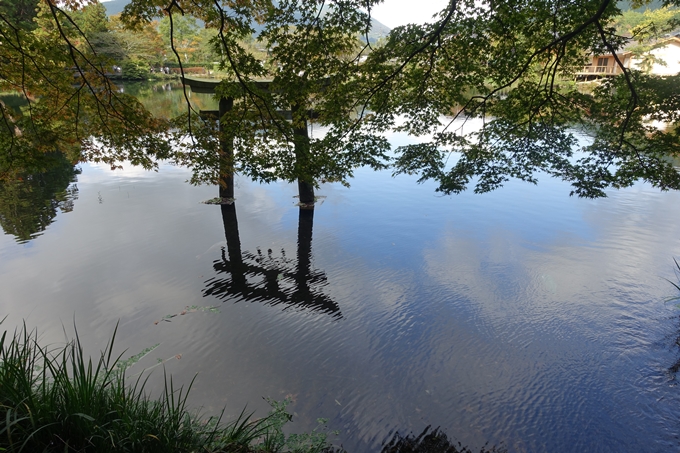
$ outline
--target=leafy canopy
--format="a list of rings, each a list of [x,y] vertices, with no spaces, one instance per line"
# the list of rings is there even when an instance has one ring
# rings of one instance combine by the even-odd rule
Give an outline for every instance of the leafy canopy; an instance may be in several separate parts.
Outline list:
[[[637,35],[652,41],[672,29],[676,10],[667,8],[621,30],[621,11],[613,0],[451,0],[433,23],[396,28],[379,47],[368,43],[371,7],[382,0],[132,0],[120,18],[124,26],[139,30],[161,17],[161,32],[180,66],[185,63],[191,50],[218,58],[224,80],[217,95],[234,98],[233,110],[222,119],[222,133],[234,141],[236,170],[259,180],[347,181],[356,166],[393,166],[395,173],[408,173],[435,180],[442,193],[457,193],[471,186],[478,192],[494,190],[513,177],[535,184],[543,174],[569,181],[578,196],[604,196],[609,187],[626,187],[641,179],[663,189],[680,189],[680,177],[672,163],[678,152],[678,77],[659,77],[627,69],[619,56]],[[0,9],[0,90],[24,92],[30,104],[18,114],[3,106],[0,133],[2,171],[39,152],[78,148],[81,158],[115,162],[125,158],[152,168],[156,159],[169,157],[194,169],[194,182],[217,182],[220,166],[215,128],[190,109],[173,123],[183,140],[170,149],[171,134],[162,133],[168,125],[150,115],[134,99],[121,95],[105,75],[112,58],[91,43],[92,32],[75,20],[89,2],[73,0],[57,4],[41,0],[35,27],[19,26],[18,14]],[[605,80],[592,90],[574,82],[576,73],[593,55],[615,55],[622,75]],[[297,133],[312,120],[324,126],[324,133],[295,148]],[[391,151],[385,136],[392,131],[405,131],[420,140]],[[210,30],[200,40],[190,24],[198,18]],[[253,46],[256,23],[261,30]],[[292,111],[291,121],[282,111]]]
[[[154,156],[162,156],[166,146],[159,134],[167,128],[163,121],[153,118],[137,100],[120,92],[109,78],[110,59],[97,51],[90,40],[94,34],[101,33],[101,29],[83,29],[78,25],[76,8],[84,6],[77,2],[72,1],[60,3],[39,2],[34,28],[21,26],[16,17],[0,14],[0,92],[17,92],[23,95],[26,104],[17,110],[0,101],[0,177],[11,178],[14,174],[30,169],[41,171],[42,156],[55,152],[65,153],[73,162],[82,159],[107,162],[113,165],[124,159],[152,168],[154,164]]]

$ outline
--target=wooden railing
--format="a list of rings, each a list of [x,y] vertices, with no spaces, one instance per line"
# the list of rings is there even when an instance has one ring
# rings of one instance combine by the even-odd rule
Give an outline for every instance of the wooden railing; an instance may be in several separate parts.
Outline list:
[[[620,69],[617,65],[605,66],[597,66],[589,65],[584,67],[579,71],[576,72],[579,74],[606,75],[615,75],[620,73]]]

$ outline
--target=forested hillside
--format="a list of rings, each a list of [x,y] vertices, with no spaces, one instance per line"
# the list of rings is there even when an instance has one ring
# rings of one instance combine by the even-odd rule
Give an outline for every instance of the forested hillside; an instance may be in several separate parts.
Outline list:
[[[369,36],[369,41],[374,42],[383,37],[387,37],[391,29],[374,18],[372,21],[372,27]],[[107,14],[110,16],[121,13],[123,9],[131,0],[112,0],[113,1],[102,2],[106,8]],[[261,32],[261,26],[255,25],[256,32]]]

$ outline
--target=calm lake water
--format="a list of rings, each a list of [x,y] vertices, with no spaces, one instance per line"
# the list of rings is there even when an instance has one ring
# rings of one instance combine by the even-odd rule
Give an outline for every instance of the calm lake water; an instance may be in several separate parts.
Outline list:
[[[226,406],[226,417],[235,417],[245,406],[263,416],[269,407],[262,397],[293,399],[291,431],[312,430],[318,417],[329,418],[328,429],[341,431],[335,441],[352,453],[380,451],[380,443],[394,431],[419,433],[427,426],[440,427],[449,437],[473,448],[502,443],[510,452],[566,452],[679,451],[680,393],[670,369],[679,356],[675,342],[680,334],[680,309],[666,299],[676,295],[673,257],[680,257],[680,193],[662,193],[642,184],[595,201],[568,197],[569,185],[545,178],[536,186],[514,182],[491,194],[439,197],[431,184],[416,185],[415,178],[358,170],[350,188],[324,184],[317,193],[326,197],[311,215],[295,207],[296,185],[282,184],[262,185],[237,177],[235,210],[200,203],[217,195],[216,187],[190,187],[188,170],[163,164],[157,174],[125,165],[122,171],[85,163],[78,174],[68,174],[56,188],[23,196],[4,188],[0,198],[4,235],[0,236],[0,307],[6,329],[25,323],[39,329],[43,343],[58,344],[73,335],[74,323],[90,354],[104,347],[118,321],[117,349],[126,356],[160,345],[129,371],[134,374],[161,361],[176,383],[187,384],[196,376],[190,403],[210,414]],[[153,369],[150,389],[158,391],[163,367]],[[34,234],[19,233],[31,222],[40,225]],[[27,206],[40,207],[40,214],[26,212]],[[410,138],[394,136],[394,145]]]

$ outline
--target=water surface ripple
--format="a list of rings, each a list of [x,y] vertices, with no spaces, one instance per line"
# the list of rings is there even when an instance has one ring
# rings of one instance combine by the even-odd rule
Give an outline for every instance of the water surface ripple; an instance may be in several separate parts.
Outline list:
[[[337,440],[351,453],[374,452],[392,431],[420,433],[426,426],[440,427],[449,437],[475,449],[487,443],[504,445],[510,452],[565,452],[678,451],[678,392],[670,367],[679,359],[673,345],[680,332],[679,308],[665,300],[674,294],[673,256],[680,257],[680,196],[639,185],[594,201],[569,198],[567,185],[547,179],[536,187],[515,182],[489,195],[436,196],[432,184],[417,185],[412,178],[359,170],[350,189],[326,184],[318,192],[326,197],[310,217],[295,206],[295,187],[285,184],[259,185],[239,178],[236,204],[232,211],[200,203],[216,195],[216,188],[188,186],[188,171],[164,165],[156,175],[128,166],[117,172],[86,164],[77,178],[78,196],[69,212],[60,212],[40,235],[27,242],[8,234],[0,237],[0,301],[7,328],[25,322],[39,328],[45,343],[64,342],[62,326],[72,334],[74,319],[90,354],[102,348],[119,320],[119,348],[132,354],[158,343],[158,348],[130,371],[136,373],[161,361],[177,382],[187,383],[197,374],[191,403],[212,414],[227,406],[227,416],[237,415],[245,406],[261,415],[268,409],[263,397],[294,400],[292,431],[312,430],[318,417],[329,417],[328,428],[341,431]],[[155,368],[150,383],[156,392],[163,372]]]

